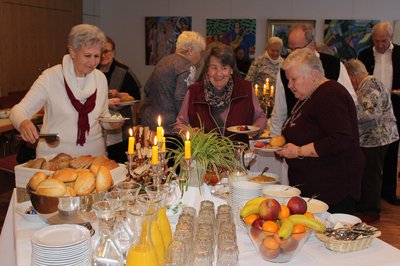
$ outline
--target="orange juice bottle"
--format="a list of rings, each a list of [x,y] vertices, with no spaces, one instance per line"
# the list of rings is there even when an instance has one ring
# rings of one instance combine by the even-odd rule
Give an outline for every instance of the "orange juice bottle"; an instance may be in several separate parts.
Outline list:
[[[166,250],[164,246],[163,238],[158,225],[157,221],[153,220],[151,226],[151,238],[155,248],[158,260],[160,266],[163,265],[165,265],[166,255]]]
[[[157,215],[157,222],[159,226],[160,231],[163,239],[165,250],[167,250],[172,238],[172,233],[170,224],[166,213],[166,209],[165,206],[160,208],[159,209]]]
[[[142,243],[144,244],[139,244],[130,248],[126,259],[126,266],[144,266],[142,265],[151,266],[159,266],[158,260],[155,248],[150,244],[148,243]]]

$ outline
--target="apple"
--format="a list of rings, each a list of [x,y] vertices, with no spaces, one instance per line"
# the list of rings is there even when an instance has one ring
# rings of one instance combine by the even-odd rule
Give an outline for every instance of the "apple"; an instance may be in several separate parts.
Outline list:
[[[262,201],[259,206],[259,214],[262,219],[267,220],[276,221],[278,218],[280,210],[281,209],[280,204],[277,200],[273,199],[265,199],[267,200]]]
[[[295,239],[291,237],[289,237],[286,242],[282,243],[281,244],[280,246],[283,252],[287,253],[295,250],[298,246],[298,241]]]
[[[289,208],[290,212],[290,214],[304,214],[307,210],[307,205],[306,201],[302,198],[297,196],[293,196],[287,203],[287,207]]]
[[[254,240],[258,243],[264,239],[267,235],[266,234],[262,229],[262,225],[265,221],[265,220],[261,218],[256,218],[258,219],[255,219],[251,226],[250,231],[250,233],[253,239]]]
[[[259,251],[261,256],[265,258],[271,260],[269,259],[273,259],[277,257],[278,257],[281,251],[281,249],[280,248],[274,249],[270,249],[266,247],[261,243],[259,247]]]

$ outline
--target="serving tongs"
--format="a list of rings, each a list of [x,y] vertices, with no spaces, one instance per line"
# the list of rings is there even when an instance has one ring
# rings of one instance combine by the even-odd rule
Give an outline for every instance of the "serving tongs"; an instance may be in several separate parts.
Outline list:
[[[50,144],[55,142],[59,140],[59,134],[57,133],[49,133],[45,134],[39,134],[39,138],[45,139],[46,142]]]

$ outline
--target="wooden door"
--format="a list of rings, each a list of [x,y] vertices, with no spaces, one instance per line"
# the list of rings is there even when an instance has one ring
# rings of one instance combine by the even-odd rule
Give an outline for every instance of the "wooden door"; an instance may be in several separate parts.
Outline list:
[[[27,91],[43,70],[53,65],[61,63],[62,57],[66,52],[67,39],[69,31],[73,25],[82,23],[82,0],[0,0],[0,95],[5,95],[11,91]]]

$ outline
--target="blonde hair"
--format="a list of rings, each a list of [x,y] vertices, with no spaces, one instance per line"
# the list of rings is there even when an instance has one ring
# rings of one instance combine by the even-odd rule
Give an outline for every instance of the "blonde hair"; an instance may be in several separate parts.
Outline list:
[[[283,41],[278,37],[274,36],[269,38],[266,44],[266,49],[267,49],[271,46],[278,44],[280,47],[281,50],[283,46]]]
[[[205,39],[200,33],[192,31],[183,31],[179,36],[177,40],[176,47],[176,52],[183,53],[181,54],[186,54],[189,50],[190,48],[194,49],[198,51],[204,51],[206,47],[206,44]]]
[[[91,46],[99,43],[101,49],[106,41],[106,37],[102,30],[98,27],[93,25],[87,24],[80,24],[73,27],[70,32],[68,38],[68,48],[72,48],[75,52],[76,51],[80,50],[83,45],[87,45]]]
[[[284,61],[281,66],[282,69],[285,70],[295,65],[299,65],[306,68],[307,69],[312,70],[316,70],[319,74],[319,78],[320,78],[324,77],[325,73],[321,62],[317,55],[316,55],[314,51],[308,48],[304,48],[300,49],[297,49],[291,53],[289,55]]]

